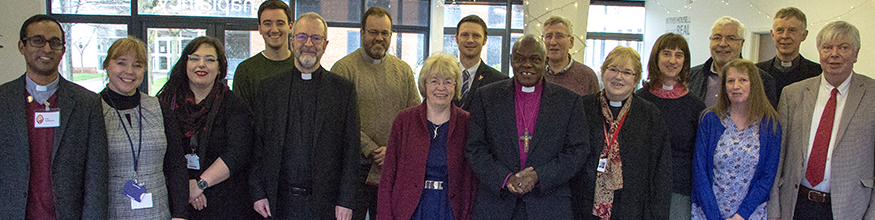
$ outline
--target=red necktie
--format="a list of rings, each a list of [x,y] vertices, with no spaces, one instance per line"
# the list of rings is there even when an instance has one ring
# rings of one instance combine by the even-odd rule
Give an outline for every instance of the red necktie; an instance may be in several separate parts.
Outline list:
[[[806,177],[812,187],[817,186],[823,179],[826,160],[828,152],[829,144],[832,132],[836,107],[836,95],[838,91],[836,87],[831,91],[831,95],[827,102],[819,122],[809,159],[806,173]]]

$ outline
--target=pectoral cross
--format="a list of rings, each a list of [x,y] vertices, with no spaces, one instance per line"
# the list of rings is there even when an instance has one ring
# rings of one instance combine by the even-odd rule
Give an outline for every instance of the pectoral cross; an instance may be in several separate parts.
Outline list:
[[[524,141],[524,153],[528,153],[529,151],[529,143],[532,137],[531,134],[530,136],[527,130],[524,134],[525,135],[520,136],[519,139],[520,140]]]

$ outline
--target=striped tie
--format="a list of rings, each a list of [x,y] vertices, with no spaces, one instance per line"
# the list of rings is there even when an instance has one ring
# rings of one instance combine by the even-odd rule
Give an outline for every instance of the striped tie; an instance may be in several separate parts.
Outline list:
[[[469,79],[470,78],[469,73],[466,69],[462,73],[462,79],[463,83],[461,88],[462,96],[459,96],[463,98],[464,98],[467,93],[470,86]]]

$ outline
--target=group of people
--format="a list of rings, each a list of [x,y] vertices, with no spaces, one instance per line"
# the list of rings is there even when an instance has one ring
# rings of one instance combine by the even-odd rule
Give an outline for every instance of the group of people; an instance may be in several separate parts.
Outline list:
[[[103,64],[108,80],[106,88],[97,95],[60,77],[58,66],[65,49],[64,32],[55,18],[37,14],[23,23],[18,47],[28,66],[24,75],[0,86],[0,113],[9,119],[0,121],[1,198],[0,217],[35,219],[513,219],[875,219],[873,184],[875,176],[875,118],[865,110],[875,105],[865,94],[875,92],[875,80],[852,71],[860,48],[859,30],[844,21],[828,23],[816,36],[820,65],[801,57],[798,46],[808,36],[805,14],[791,6],[776,13],[771,34],[778,51],[776,58],[756,64],[740,57],[745,25],[732,17],[719,18],[713,25],[710,40],[711,59],[691,68],[690,48],[682,35],[667,33],[658,38],[651,51],[646,83],[638,90],[644,68],[639,54],[632,48],[618,47],[609,53],[597,77],[592,69],[572,59],[569,52],[575,41],[571,21],[557,15],[544,22],[542,36],[524,35],[512,45],[513,79],[486,65],[479,57],[487,39],[485,21],[473,14],[460,20],[455,38],[460,57],[440,52],[425,59],[417,79],[408,64],[388,53],[393,23],[390,13],[376,6],[362,14],[361,47],[325,70],[319,62],[328,44],[327,22],[317,13],[304,13],[293,21],[290,7],[281,1],[268,0],[258,8],[258,28],[267,49],[241,63],[235,73],[233,90],[224,84],[228,63],[221,41],[211,37],[198,37],[187,44],[156,98],[138,91],[149,63],[146,44],[131,36],[112,43]]]

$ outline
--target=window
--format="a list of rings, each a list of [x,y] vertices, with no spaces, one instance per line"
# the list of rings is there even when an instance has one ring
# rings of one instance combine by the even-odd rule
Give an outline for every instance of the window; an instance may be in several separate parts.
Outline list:
[[[106,73],[103,69],[103,62],[107,55],[107,50],[115,40],[126,37],[128,28],[124,25],[114,24],[74,23],[60,23],[66,32],[66,50],[59,67],[59,71],[63,77],[88,89],[95,92],[101,92],[107,83]]]
[[[589,10],[589,15],[587,25],[587,35],[584,64],[592,68],[600,78],[600,67],[611,50],[618,46],[630,47],[636,50],[641,56],[647,56],[644,53],[643,35],[645,16],[644,2],[626,1],[592,1]]]
[[[523,35],[523,10],[522,1],[518,1],[512,0],[510,17],[508,18],[507,3],[491,3],[487,1],[482,2],[464,3],[455,3],[447,1],[445,5],[444,24],[445,34],[443,40],[443,51],[459,57],[458,46],[455,40],[455,35],[458,31],[456,27],[459,21],[466,16],[473,14],[478,15],[487,25],[487,42],[481,53],[481,59],[488,65],[506,74],[510,72],[509,55],[514,41]],[[511,22],[511,29],[506,28],[507,22]],[[505,38],[509,38],[509,41],[504,41]],[[504,69],[509,71],[502,71]]]

